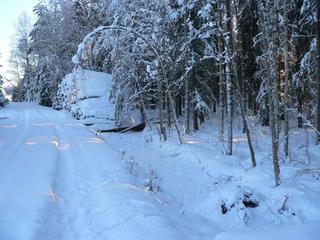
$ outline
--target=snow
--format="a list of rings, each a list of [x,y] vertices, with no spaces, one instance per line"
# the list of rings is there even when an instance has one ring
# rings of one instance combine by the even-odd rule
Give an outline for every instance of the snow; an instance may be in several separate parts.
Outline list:
[[[0,210],[0,238],[13,240],[46,239],[124,239],[143,239],[146,234],[152,239],[158,239],[160,235],[165,239],[177,239],[179,234],[170,224],[161,212],[161,205],[147,192],[131,184],[131,180],[116,151],[109,146],[100,138],[94,135],[81,124],[65,114],[46,108],[28,104],[11,104],[6,110],[1,112],[2,118],[0,128],[1,143]]]
[[[83,117],[84,115],[86,118],[91,117],[93,117],[99,119],[108,119],[112,120],[114,119],[114,115],[113,113],[114,109],[114,105],[110,104],[109,100],[106,96],[102,96],[98,98],[91,98],[79,101],[74,106],[80,110]]]
[[[112,76],[109,74],[104,73],[100,72],[96,72],[87,70],[80,70],[73,73],[76,77],[75,82],[76,82],[76,86],[79,91],[77,95],[79,101],[79,99],[81,99],[91,97],[97,97],[106,96],[108,99],[111,88],[112,82]]]
[[[319,234],[314,234],[319,232],[319,224],[306,224],[304,225],[280,226],[272,228],[266,228],[256,231],[230,232],[226,233],[222,233],[216,236],[213,240],[235,240],[233,239],[242,240],[253,240],[257,239],[262,240],[281,240],[302,239],[315,240],[319,239]]]
[[[110,74],[80,69],[82,68],[78,68],[66,76],[60,85],[59,95],[63,96],[63,109],[71,112],[73,116],[81,119],[83,123],[90,124],[103,123],[109,126],[109,128],[114,128],[114,123],[115,119],[114,114],[114,104],[110,100],[110,94],[112,82],[112,77]]]
[[[20,240],[57,239],[61,240],[138,239],[184,239],[188,240],[205,239],[228,240],[239,239],[312,240],[319,239],[320,231],[320,172],[319,147],[312,144],[314,136],[311,130],[292,129],[290,137],[290,151],[291,161],[282,157],[281,168],[281,186],[274,187],[270,140],[267,129],[256,124],[254,119],[250,119],[257,160],[257,167],[252,169],[244,135],[242,134],[240,121],[235,122],[236,129],[234,138],[235,152],[234,156],[225,156],[225,145],[219,141],[216,117],[202,126],[200,131],[183,136],[184,144],[179,146],[175,132],[169,131],[169,140],[164,143],[159,141],[157,133],[147,129],[141,133],[131,133],[121,134],[111,133],[100,135],[91,131],[66,113],[27,103],[16,104],[12,103],[0,112],[0,239]],[[259,204],[255,207],[245,207],[248,200]],[[226,209],[223,215],[222,206]],[[307,146],[306,133],[309,141]]]
[[[68,92],[69,91],[74,94],[73,98],[70,103],[88,98],[93,97],[99,97],[104,96],[108,98],[111,89],[112,81],[112,76],[106,73],[84,70],[82,68],[78,68],[66,76],[62,82],[61,86],[64,86]],[[69,92],[65,93],[71,95]]]
[[[115,122],[115,105],[110,95],[113,81],[112,79],[112,75],[100,72],[85,70],[79,67],[66,76],[60,85],[58,94],[62,100],[62,109],[69,112],[83,123],[91,126],[92,129],[99,130],[107,130],[119,127],[124,127],[133,126],[142,122],[140,110],[134,109],[129,109],[122,113],[124,121]]]
[[[267,128],[261,127],[252,120],[251,125],[258,166],[252,170],[245,135],[241,133],[242,129],[239,118],[234,140],[235,148],[235,156],[225,156],[226,146],[220,142],[218,124],[216,120],[208,122],[199,132],[184,136],[184,144],[179,146],[175,131],[169,132],[169,141],[164,143],[159,142],[158,136],[148,131],[141,133],[128,133],[124,135],[114,134],[104,134],[105,138],[114,148],[118,148],[133,175],[138,186],[145,186],[149,170],[155,170],[159,176],[156,180],[159,190],[155,194],[170,212],[187,217],[193,217],[190,223],[200,230],[199,219],[204,219],[201,225],[202,233],[195,231],[198,239],[212,239],[215,234],[209,231],[211,224],[218,233],[216,239],[238,239],[234,236],[250,239],[275,239],[274,232],[279,232],[277,239],[316,239],[320,233],[320,204],[317,200],[320,195],[319,147],[313,145],[314,135],[308,130],[309,145],[308,154],[306,154],[306,132],[302,130],[292,130],[290,138],[291,150],[290,148],[291,161],[282,158],[281,170],[282,184],[278,187],[274,187],[274,180],[269,132]],[[246,207],[243,202],[249,200],[259,203],[255,208]],[[222,205],[226,206],[227,212],[222,214]],[[291,229],[297,229],[293,235]]]

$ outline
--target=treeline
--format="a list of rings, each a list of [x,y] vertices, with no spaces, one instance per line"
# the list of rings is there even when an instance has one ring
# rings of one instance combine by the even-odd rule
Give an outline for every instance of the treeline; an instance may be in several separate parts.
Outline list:
[[[17,75],[22,76],[12,98],[17,101],[36,101],[44,105],[60,108],[63,95],[59,89],[59,84],[65,75],[77,67],[113,74],[113,89],[112,93],[116,107],[117,122],[125,121],[127,111],[133,108],[140,108],[146,122],[149,118],[147,112],[153,110],[158,112],[159,131],[163,140],[167,139],[166,129],[175,127],[181,141],[181,121],[186,134],[192,129],[197,130],[210,112],[217,112],[220,119],[220,131],[221,139],[227,138],[228,143],[227,154],[232,155],[233,124],[234,118],[239,112],[248,141],[253,166],[255,166],[254,152],[250,139],[250,133],[246,119],[248,115],[258,115],[263,125],[270,126],[272,138],[276,185],[280,184],[279,153],[279,137],[284,136],[284,154],[289,155],[289,116],[295,116],[299,127],[307,125],[320,133],[320,72],[319,8],[319,0],[174,0],[167,1],[147,0],[121,0],[117,1],[93,0],[55,0],[48,3],[39,3],[35,8],[37,21],[28,34],[18,34],[15,63]]]
[[[38,18],[32,27],[30,18],[24,14],[19,18],[17,26],[17,32],[14,47],[11,54],[12,75],[18,80],[19,84],[15,90],[13,96],[13,100],[18,101],[36,101],[43,105],[50,106],[54,103],[59,84],[62,80],[64,76],[72,71],[73,67],[71,60],[72,56],[76,53],[78,45],[90,30],[101,23],[93,23],[97,15],[93,12],[100,6],[94,6],[87,1],[71,1],[66,0],[62,1],[49,1],[49,3],[40,3],[34,7],[34,12]],[[89,18],[88,13],[94,17]]]
[[[0,77],[0,108],[2,108],[8,104],[8,99],[6,99],[3,93],[3,91],[2,86],[4,82],[3,83],[3,78],[1,74]]]

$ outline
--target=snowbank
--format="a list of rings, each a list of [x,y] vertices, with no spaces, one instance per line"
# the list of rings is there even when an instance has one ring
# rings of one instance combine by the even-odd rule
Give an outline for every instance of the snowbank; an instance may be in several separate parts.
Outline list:
[[[114,104],[110,100],[110,93],[112,82],[112,76],[109,74],[85,70],[79,68],[67,75],[62,82],[59,88],[58,97],[63,104],[59,107],[62,109],[71,112],[73,116],[87,124],[104,123],[114,127]]]

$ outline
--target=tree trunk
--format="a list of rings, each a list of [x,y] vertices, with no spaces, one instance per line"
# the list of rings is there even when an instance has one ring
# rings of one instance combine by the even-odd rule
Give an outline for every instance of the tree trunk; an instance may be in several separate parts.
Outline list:
[[[277,74],[277,78],[274,78],[274,92],[273,96],[274,100],[274,110],[275,118],[276,136],[279,143],[280,129],[280,107],[279,109],[280,103],[280,98],[279,94],[280,88],[280,61],[281,63],[280,57],[277,50],[278,49],[280,48],[280,42],[278,36],[280,33],[278,21],[278,11],[277,2],[275,2],[272,7],[274,12],[274,18],[273,20],[275,24],[276,28],[276,34],[274,34],[273,39],[275,40],[276,44],[276,48],[273,53],[277,59],[277,63],[278,64],[274,65],[274,70],[275,70]]]
[[[195,130],[199,130],[198,117],[198,112],[194,107],[193,114],[193,129]]]
[[[145,102],[142,94],[139,94],[140,102],[139,107],[140,105],[141,118],[142,116],[143,123],[147,123],[150,129],[152,130],[152,127],[146,112]],[[140,92],[140,85],[138,80],[136,78],[136,86],[137,92]]]
[[[227,113],[228,135],[228,142],[227,155],[232,155],[233,151],[233,98],[233,91],[231,75],[231,67],[230,67],[232,59],[232,28],[230,2],[229,0],[226,1],[227,19],[227,31],[229,34],[226,38],[227,57],[226,62],[226,76],[227,98]]]
[[[160,125],[160,135],[163,140],[166,141],[167,139],[166,131],[164,126],[163,119],[163,109],[162,111],[163,105],[163,92],[161,79],[158,84],[158,105]]]
[[[303,113],[302,112],[303,101],[300,93],[298,91],[298,113]],[[303,119],[300,114],[298,116],[298,128],[302,128],[303,126]]]
[[[219,36],[218,48],[219,52],[219,100],[220,120],[220,137],[221,141],[224,141],[224,130],[225,112],[224,95],[225,89],[224,84],[225,86],[224,71],[224,63],[222,53],[223,55],[223,43],[222,39],[223,37],[221,32],[221,36]],[[221,9],[219,9],[220,17],[220,27],[222,30],[222,18]]]
[[[222,42],[220,38],[219,41],[219,82],[219,100],[220,118],[220,137],[221,141],[224,141],[224,113],[225,109],[224,98],[224,90],[225,92],[224,85],[224,69],[222,57]]]
[[[176,115],[175,106],[174,106],[172,97],[170,92],[168,89],[168,100],[172,110],[173,114],[174,122],[177,133],[179,140],[180,144],[184,143],[182,141],[182,139],[178,123],[178,120]]]
[[[171,110],[170,105],[168,97],[169,99],[168,95],[166,98],[167,112],[167,116],[168,114],[167,119],[168,123],[167,124],[169,130],[171,127]]]
[[[233,70],[235,78],[235,81],[238,92],[240,111],[241,109],[241,114],[243,126],[243,133],[245,133],[247,138],[247,141],[250,153],[253,168],[254,167],[256,167],[256,161],[252,143],[251,138],[250,131],[246,117],[246,101],[243,97],[243,89],[241,88],[241,84],[244,84],[243,71],[241,60],[243,58],[241,41],[237,41],[237,36],[235,37],[236,41],[235,42],[236,52],[240,53],[237,58],[232,61]],[[239,19],[237,18],[237,23],[239,26],[238,21]],[[236,33],[241,35],[241,32]],[[236,12],[236,16],[238,16],[237,11]]]
[[[275,96],[278,92],[278,56],[277,52],[278,48],[276,39],[279,33],[276,31],[277,17],[276,10],[273,2],[268,2],[261,10],[260,14],[262,22],[262,29],[263,43],[266,50],[268,54],[265,56],[264,63],[266,68],[267,74],[265,78],[267,97],[269,104],[269,121],[271,136],[272,152],[273,162],[275,181],[276,186],[280,185],[280,171],[278,151],[278,146],[279,142],[277,136],[276,128],[275,103]]]
[[[275,176],[275,180],[276,186],[280,185],[280,169],[278,155],[278,142],[276,130],[275,115],[274,102],[272,97],[269,97],[270,115],[270,126],[272,141],[272,146],[273,160],[274,172]],[[270,83],[269,88],[269,95],[272,96],[272,83]]]
[[[181,116],[182,114],[182,98],[180,93],[177,97],[177,101],[175,102],[177,102],[176,106],[177,110],[177,115]]]
[[[316,26],[317,44],[317,69],[316,67],[317,75],[317,101],[316,120],[316,127],[318,132],[320,132],[320,0],[316,0],[317,10],[317,19]],[[317,144],[319,144],[320,142],[320,134],[317,134]]]
[[[232,155],[233,149],[232,150],[233,144],[233,108],[232,89],[232,85],[231,74],[229,66],[229,63],[227,63],[226,68],[226,76],[227,94],[227,116],[228,134],[228,142],[227,155]]]
[[[289,105],[289,95],[288,97],[289,89],[289,70],[290,72],[289,65],[289,36],[288,21],[288,17],[287,0],[284,0],[284,12],[285,10],[284,17],[284,28],[285,32],[284,47],[284,56],[285,60],[284,65],[285,74],[284,91],[284,141],[285,139],[284,148],[285,156],[289,156],[289,109],[288,111]]]
[[[204,113],[202,112],[200,112],[198,113],[200,121],[200,125],[204,123],[205,122]]]
[[[267,39],[272,41],[270,49],[272,55],[270,72],[271,77],[268,78],[269,82],[268,87],[269,97],[270,127],[272,139],[273,164],[274,166],[275,182],[276,186],[280,185],[280,175],[279,156],[278,152],[279,148],[279,118],[279,114],[278,110],[279,104],[279,76],[278,71],[279,65],[278,52],[277,54],[278,49],[277,40],[278,35],[278,31],[274,30],[271,34],[271,39]],[[278,19],[276,6],[272,3],[271,8],[270,18],[271,17],[272,26],[277,26],[278,24],[277,17]]]
[[[189,99],[190,95],[189,90],[189,79],[186,79],[185,84],[185,106],[186,116],[185,131],[187,133],[189,133],[190,129],[190,108]]]
[[[243,71],[244,67],[243,68],[242,60],[246,58],[244,57],[243,52],[243,45],[241,36],[243,35],[239,20],[238,7],[234,7],[234,14],[236,22],[237,30],[233,39],[234,46],[235,48],[234,52],[237,53],[235,59],[231,62],[233,63],[233,67],[236,83],[237,89],[238,87],[240,102],[241,102],[240,107],[242,107],[241,112],[243,109],[244,113],[244,118],[247,110],[247,104],[246,106],[247,99],[244,94],[245,88],[244,86],[247,85],[248,80],[247,82],[245,79]],[[243,133],[247,133],[244,125],[243,126]],[[246,123],[246,118],[245,121]]]
[[[238,90],[239,102],[241,113],[242,120],[243,124],[244,132],[246,133],[247,141],[250,153],[252,164],[253,167],[256,167],[256,163],[255,154],[253,148],[252,142],[251,140],[250,129],[249,129],[245,113],[245,103],[243,99],[241,91],[239,78],[236,75],[235,80],[236,78],[236,83]],[[233,64],[234,68],[234,72],[236,73],[236,67],[235,63]]]

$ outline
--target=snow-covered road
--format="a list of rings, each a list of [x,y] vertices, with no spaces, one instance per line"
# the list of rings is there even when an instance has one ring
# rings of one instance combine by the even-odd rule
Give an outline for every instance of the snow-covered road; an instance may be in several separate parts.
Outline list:
[[[263,145],[257,154],[258,166],[254,169],[239,168],[239,163],[244,164],[249,162],[244,141],[239,147],[238,154],[228,158],[221,154],[218,143],[213,144],[209,141],[207,132],[201,133],[194,139],[185,137],[186,144],[180,146],[174,138],[165,143],[158,142],[146,133],[109,134],[104,136],[98,136],[65,113],[28,103],[13,103],[0,111],[0,240],[141,240],[207,240],[261,239],[270,240],[299,239],[318,240],[320,229],[318,200],[319,192],[318,175],[309,174],[305,165],[295,163],[282,165],[283,183],[277,188],[272,187],[273,176],[265,137],[261,139]],[[148,177],[148,169],[157,170],[160,175],[157,183],[161,190],[156,193],[148,192],[144,182]],[[259,200],[259,207],[246,209],[240,201],[244,191],[248,192]],[[310,148],[310,153],[314,169],[318,169],[320,165],[318,158],[319,152],[317,148]],[[226,215],[221,212],[221,204],[226,202],[234,205]],[[279,213],[285,195],[290,197],[283,214]]]
[[[38,110],[38,108],[27,108],[23,105],[17,105],[10,107],[2,117],[7,119],[0,120],[0,129],[0,160],[0,207],[1,211],[0,218],[0,231],[1,239],[31,239],[31,235],[41,217],[41,213],[51,199],[52,187],[55,169],[58,157],[58,153],[55,143],[57,140],[54,127]]]
[[[146,235],[150,239],[177,239],[183,237],[171,227],[170,223],[160,210],[160,204],[146,192],[132,185],[130,177],[123,165],[116,151],[112,149],[101,139],[66,114],[32,104],[12,104],[0,113],[0,240],[76,239],[80,240],[101,239],[144,239]]]

